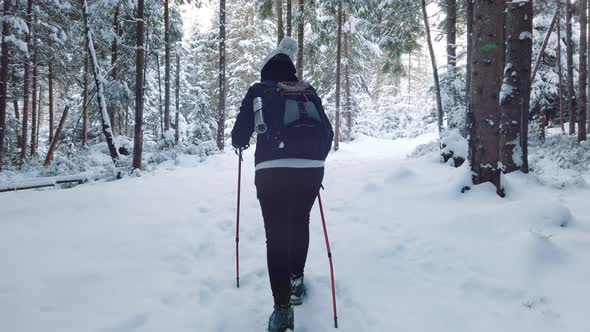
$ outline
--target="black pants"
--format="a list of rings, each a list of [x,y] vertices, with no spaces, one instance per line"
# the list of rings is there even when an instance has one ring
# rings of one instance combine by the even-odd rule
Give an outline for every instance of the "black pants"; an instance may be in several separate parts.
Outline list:
[[[309,244],[309,229],[310,213],[322,183],[324,174],[324,168],[308,168],[304,169],[288,168],[261,169],[256,172],[255,181],[257,192],[263,215],[267,242],[267,261],[271,286],[275,304],[288,304],[290,300],[290,278],[303,275]]]

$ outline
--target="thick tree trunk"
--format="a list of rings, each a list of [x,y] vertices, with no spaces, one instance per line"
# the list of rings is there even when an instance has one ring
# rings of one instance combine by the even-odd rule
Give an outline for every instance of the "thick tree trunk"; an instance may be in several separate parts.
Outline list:
[[[33,49],[29,51],[33,51],[33,60],[32,67],[33,65],[32,84],[32,91],[31,114],[31,156],[36,155],[37,151],[37,140],[36,136],[37,132],[37,90],[38,80],[37,53],[34,49],[36,44],[32,44]]]
[[[561,1],[558,1],[557,8],[558,12],[557,31],[558,38],[557,57],[558,65],[559,87],[559,103],[560,125],[563,134],[565,132],[564,122],[563,87],[563,79],[562,60],[562,56],[561,47],[562,43],[561,24]]]
[[[341,132],[340,124],[341,120],[340,108],[341,88],[341,69],[342,47],[342,18],[343,20],[342,2],[339,2],[338,9],[338,16],[337,20],[338,24],[337,33],[337,43],[336,84],[336,96],[335,107],[336,105],[335,124],[334,150],[338,152],[339,147]]]
[[[587,0],[583,0],[579,1],[580,27],[579,75],[579,89],[578,112],[578,141],[581,142],[587,140],[586,125],[587,99],[588,71],[587,60],[588,56],[587,37]]]
[[[179,124],[180,114],[180,56],[181,55],[177,54],[176,61],[176,92],[175,98],[176,103],[175,126],[175,144],[178,145],[180,141],[180,128]]]
[[[537,73],[540,66],[541,65],[545,50],[548,44],[549,39],[557,21],[558,15],[558,13],[556,13],[553,18],[541,47],[540,51],[536,60],[535,65],[533,70],[531,82],[534,82]]]
[[[89,18],[89,12],[87,2],[86,0],[82,0],[83,8],[83,13],[85,29],[85,33],[87,41],[87,45],[93,69],[93,74],[97,92],[96,94],[100,109],[102,128],[103,134],[108,147],[111,158],[116,165],[119,158],[119,155],[115,144],[110,121],[107,109],[107,102],[104,97],[103,78],[101,74],[95,50],[88,18]]]
[[[292,36],[292,0],[286,0],[287,2],[287,11],[286,15],[287,31],[287,36]]]
[[[5,126],[6,128],[6,120],[8,96],[8,82],[9,60],[9,46],[4,37],[2,39],[1,53],[2,57],[0,61],[0,137],[0,172],[2,171],[4,158],[4,141],[6,133]],[[3,14],[4,18],[8,18],[11,13],[11,0],[4,0],[3,9]],[[10,27],[10,23],[5,19],[2,24],[2,37],[11,35]],[[18,113],[18,107],[15,107],[15,113]]]
[[[473,117],[472,110],[470,103],[470,98],[471,80],[473,61],[473,0],[465,0],[466,16],[466,35],[467,39],[466,70],[466,83],[467,105],[467,111],[465,125],[460,130],[463,136],[467,137],[469,133],[469,128],[472,122]]]
[[[23,165],[27,154],[28,130],[29,113],[30,77],[30,68],[31,60],[28,52],[25,56],[24,72],[23,105],[23,114],[22,127],[21,136],[22,134],[21,143],[21,162]],[[33,14],[32,12],[33,0],[28,0],[27,9],[27,17],[26,19],[28,28],[28,32],[26,38],[26,43],[29,48],[31,44],[33,28],[32,24]]]
[[[170,81],[171,77],[170,58],[170,29],[169,6],[169,0],[164,0],[165,6],[164,19],[165,17],[165,72],[164,83],[165,87],[164,108],[164,131],[168,131],[170,128]]]
[[[137,7],[137,24],[136,28],[137,34],[136,47],[136,80],[135,123],[134,138],[133,161],[133,169],[141,169],[142,167],[143,124],[144,102],[144,94],[143,90],[144,86],[144,78],[143,74],[145,57],[144,59],[144,35],[145,31],[144,20],[144,0],[138,0]]]
[[[473,62],[470,99],[473,117],[469,142],[470,158],[474,184],[481,184],[485,182],[490,182],[496,186],[498,194],[502,193],[499,164],[499,94],[503,76],[504,58],[504,13],[506,0],[495,0],[491,1],[480,1],[474,2],[473,42]]]
[[[531,2],[516,3],[507,2],[506,29],[506,61],[507,65],[504,71],[504,78],[500,98],[501,125],[500,130],[500,148],[501,158],[504,173],[509,173],[521,169],[524,164],[522,149],[527,143],[523,138],[522,131],[526,127],[522,122],[528,115],[530,95],[532,44],[532,27],[533,7]],[[520,38],[525,35],[529,37]]]
[[[588,70],[590,70],[590,62],[589,58],[590,50],[590,37],[589,33],[587,29],[589,28],[588,21],[588,12],[590,4],[590,0],[584,4],[587,6],[584,10],[586,33],[586,52],[585,56],[586,70],[585,74],[586,80],[586,111],[578,114],[579,118],[578,127],[578,138],[580,143],[587,140],[588,129],[590,126],[590,118],[588,115],[590,99],[588,96],[589,91],[588,88],[589,81]],[[582,28],[582,22],[580,22],[580,28]]]
[[[61,139],[62,133],[65,123],[65,121],[68,115],[69,111],[69,106],[66,106],[63,112],[56,132],[54,138],[51,142],[47,155],[44,162],[44,167],[48,167],[53,159],[56,150]]]
[[[83,82],[84,87],[83,88],[83,110],[82,108],[83,116],[82,141],[82,146],[85,146],[87,144],[88,134],[88,123],[89,91],[89,55],[87,50],[85,53],[84,71]],[[86,51],[88,48],[86,44]]]
[[[54,110],[53,105],[54,107],[53,84],[53,67],[51,61],[48,66],[48,98],[49,106],[48,104],[49,114],[49,140],[50,144],[53,140],[54,134]],[[87,100],[84,100],[83,108],[85,105]],[[86,81],[84,87],[86,90]]]
[[[573,72],[574,74],[573,53],[572,30],[572,7],[571,0],[566,0],[566,41],[567,51],[566,55],[567,67],[567,101],[569,124],[569,135],[575,135],[576,112],[574,104],[575,93],[574,86],[574,79]]]
[[[443,125],[443,110],[442,101],[438,71],[434,50],[431,37],[429,22],[427,13],[425,0],[421,0],[422,7],[422,11],[426,34],[426,37],[430,55],[432,65],[436,96],[437,104],[437,109],[438,127],[439,135],[442,131]]]
[[[220,9],[219,13],[220,17],[220,22],[219,26],[220,30],[219,35],[220,42],[219,49],[219,99],[217,131],[217,145],[219,149],[223,151],[225,143],[225,99],[226,95],[225,86],[226,57],[225,42],[226,35],[225,33],[226,15],[225,0],[220,0]]]
[[[297,69],[298,77],[299,81],[303,81],[303,68],[304,55],[304,29],[305,25],[304,18],[305,0],[299,0],[298,23],[298,44]]]
[[[282,0],[276,0],[276,4],[277,26],[277,34],[278,40],[277,45],[281,42],[284,37],[283,15],[283,4]]]
[[[161,133],[160,137],[163,137],[164,131],[164,121],[163,110],[162,93],[161,74],[159,56],[156,52],[156,59],[158,75],[158,79],[159,99],[159,111],[160,119],[159,117],[160,123],[160,133]]]

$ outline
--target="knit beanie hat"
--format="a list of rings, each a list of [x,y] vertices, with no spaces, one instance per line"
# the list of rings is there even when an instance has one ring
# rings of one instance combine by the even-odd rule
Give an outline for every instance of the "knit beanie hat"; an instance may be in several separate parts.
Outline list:
[[[296,40],[286,35],[280,43],[278,47],[271,52],[264,60],[261,64],[260,69],[262,70],[267,63],[268,63],[270,59],[279,54],[286,54],[294,64],[295,62],[296,55],[298,51],[298,44]]]

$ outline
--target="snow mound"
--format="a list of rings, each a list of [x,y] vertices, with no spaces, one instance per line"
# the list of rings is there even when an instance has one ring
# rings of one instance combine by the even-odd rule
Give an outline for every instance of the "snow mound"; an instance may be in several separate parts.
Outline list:
[[[458,129],[451,129],[444,132],[441,138],[441,143],[442,149],[441,153],[445,161],[457,167],[463,164],[468,157],[468,141],[460,133]]]
[[[550,203],[540,204],[530,206],[526,213],[530,222],[531,227],[535,229],[554,229],[569,227],[574,220],[574,218],[569,208],[559,204]]]

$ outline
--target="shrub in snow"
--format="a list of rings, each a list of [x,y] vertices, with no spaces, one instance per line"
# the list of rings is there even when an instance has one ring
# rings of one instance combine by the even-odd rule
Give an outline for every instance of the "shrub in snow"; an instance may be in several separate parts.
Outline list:
[[[417,158],[426,156],[439,153],[440,151],[440,147],[438,142],[434,141],[426,144],[422,144],[417,146],[412,153],[410,153],[409,157],[413,158]]]
[[[584,142],[579,144],[576,136],[557,134],[547,136],[545,141],[542,145],[538,139],[531,145],[530,149],[529,162],[532,173],[543,183],[558,188],[563,188],[571,186],[578,187],[586,187],[587,185],[581,174],[590,171],[590,144]]]
[[[434,130],[436,119],[433,115],[433,107],[429,102],[430,98],[423,95],[418,96],[385,96],[380,99],[379,105],[365,105],[361,115],[357,119],[353,132],[362,134],[373,137],[385,139],[413,138]]]
[[[546,48],[536,77],[532,85],[531,95],[530,116],[534,118],[538,118],[541,111],[545,112],[550,118],[554,118],[559,117],[559,84],[557,49],[561,48],[561,59],[564,88],[562,92],[564,93],[563,99],[566,100],[567,89],[565,88],[567,72],[567,61],[566,57],[567,47],[565,41],[566,21],[561,19],[562,42],[557,39],[556,27],[550,37]],[[533,20],[533,65],[539,54],[540,49],[554,15],[554,11],[551,8],[550,11],[538,13]],[[578,90],[578,58],[579,40],[573,37],[572,42],[574,78],[574,101],[576,98],[575,94]],[[574,20],[572,27],[572,36],[579,36],[579,24]],[[566,121],[568,120],[569,114],[565,112]]]

